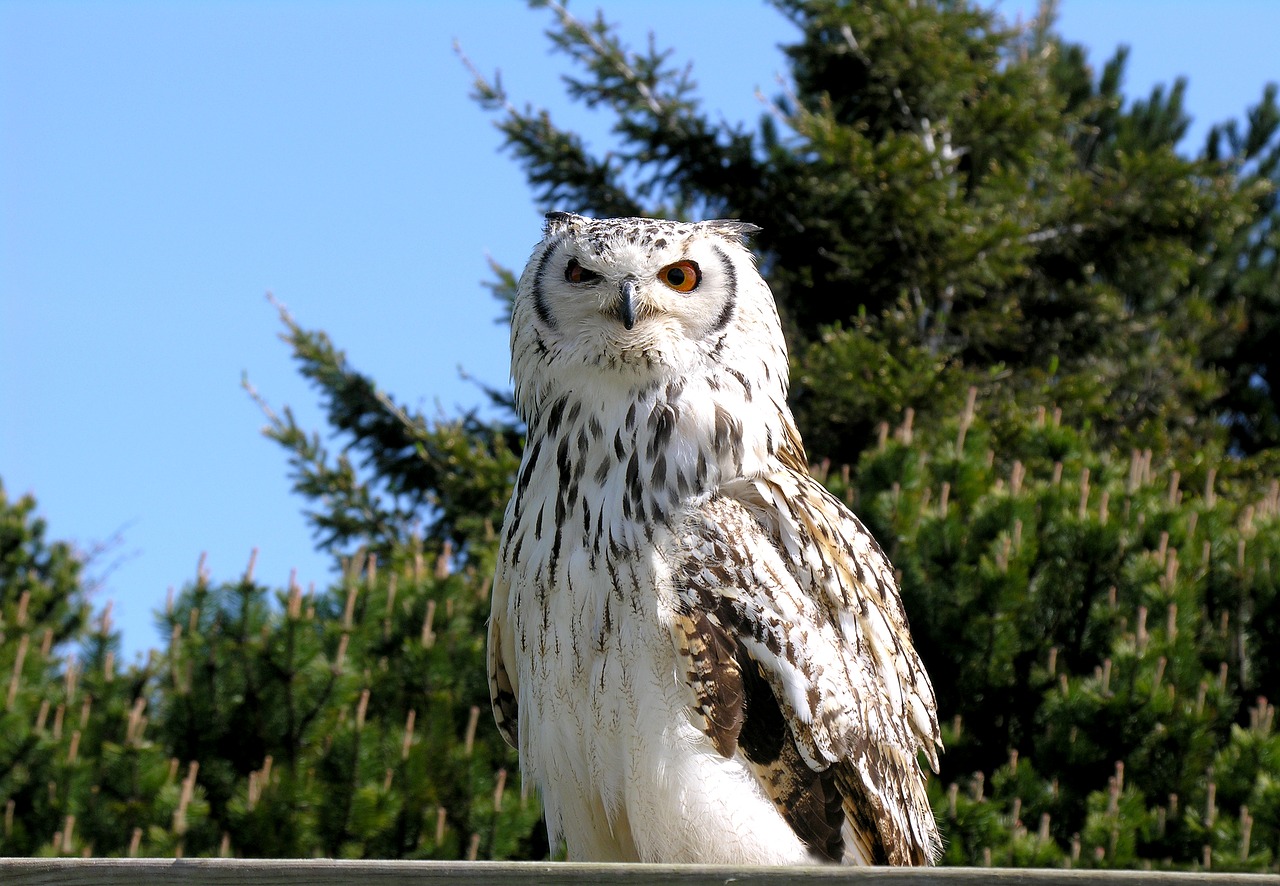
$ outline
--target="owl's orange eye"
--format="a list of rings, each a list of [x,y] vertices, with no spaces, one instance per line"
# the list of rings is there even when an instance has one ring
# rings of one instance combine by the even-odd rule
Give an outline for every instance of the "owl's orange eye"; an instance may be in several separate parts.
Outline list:
[[[570,259],[566,266],[565,273],[565,278],[568,282],[576,284],[588,284],[596,282],[600,279],[600,275],[583,267],[574,259]]]
[[[700,271],[696,263],[685,260],[666,266],[658,274],[658,278],[665,284],[678,292],[685,293],[693,291],[701,281]]]

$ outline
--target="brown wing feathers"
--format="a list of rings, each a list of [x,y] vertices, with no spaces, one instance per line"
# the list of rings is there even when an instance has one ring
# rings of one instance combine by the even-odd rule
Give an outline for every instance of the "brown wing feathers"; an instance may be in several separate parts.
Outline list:
[[[844,854],[843,826],[844,822],[843,801],[833,771],[815,772],[803,760],[791,735],[771,687],[756,663],[739,647],[744,663],[744,686],[747,711],[739,742],[743,752],[754,773],[791,827],[810,850],[827,860],[839,862]]]
[[[917,821],[933,821],[921,788],[910,726],[884,722],[891,710],[868,685],[843,704],[866,705],[854,718],[846,707],[832,708],[822,694],[822,669],[798,656],[817,654],[828,636],[820,621],[837,617],[822,605],[806,606],[797,602],[812,589],[756,584],[787,580],[765,562],[774,552],[788,560],[781,544],[742,505],[723,499],[712,499],[699,525],[690,527],[678,581],[681,611],[678,617],[679,646],[685,658],[694,711],[717,750],[728,758],[739,749],[791,828],[817,856],[837,861],[849,854],[868,864],[927,864],[936,848],[936,833],[924,831]],[[846,599],[845,605],[874,606],[894,623],[899,615],[896,592],[871,575],[845,576],[846,587],[861,599]],[[784,698],[782,669],[800,667],[813,682],[806,700]],[[794,617],[818,619],[806,625],[796,622],[798,634],[779,622],[782,607],[799,605]],[[815,520],[805,528],[828,540],[833,529]],[[829,566],[812,562],[811,579],[831,575]],[[857,562],[832,564],[835,569],[862,569]],[[883,679],[895,679],[897,669],[890,663]],[[885,667],[864,656],[861,667]],[[868,732],[848,726],[860,717]],[[790,605],[780,598],[793,594]],[[846,636],[842,642],[862,642]]]
[[[686,679],[696,698],[694,709],[701,718],[704,730],[720,753],[729,758],[740,748],[757,778],[797,835],[814,853],[830,861],[840,861],[845,850],[842,835],[844,820],[843,801],[833,769],[821,773],[810,768],[800,755],[772,689],[759,667],[726,624],[732,624],[732,613],[721,604],[710,611],[688,607],[677,618],[681,639],[680,649],[689,665]]]
[[[681,652],[688,664],[687,682],[695,697],[694,710],[703,719],[703,729],[719,752],[727,758],[735,753],[744,721],[745,707],[744,689],[741,669],[736,655],[737,641],[720,622],[718,613],[686,606],[687,611],[676,616]]]

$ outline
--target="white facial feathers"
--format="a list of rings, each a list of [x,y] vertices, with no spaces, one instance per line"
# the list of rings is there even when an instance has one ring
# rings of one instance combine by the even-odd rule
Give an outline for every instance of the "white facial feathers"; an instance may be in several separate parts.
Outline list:
[[[758,229],[752,224],[723,220],[689,223],[644,219],[594,220],[566,213],[549,214],[545,231],[522,276],[513,308],[512,350],[517,399],[523,410],[556,390],[549,377],[583,383],[632,386],[680,378],[718,364],[757,376],[762,352],[773,365],[786,365],[785,345],[771,294],[755,269],[753,257],[744,244],[745,237]],[[781,399],[785,397],[785,372],[768,384]],[[734,348],[737,341],[752,343],[750,349]],[[739,361],[749,351],[752,359]]]

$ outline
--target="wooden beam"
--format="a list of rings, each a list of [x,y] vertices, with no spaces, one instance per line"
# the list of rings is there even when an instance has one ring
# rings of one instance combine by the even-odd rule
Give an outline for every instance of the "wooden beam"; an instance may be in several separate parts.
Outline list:
[[[586,886],[599,883],[647,886],[672,883],[681,886],[721,886],[728,883],[765,886],[799,883],[846,883],[861,886],[1173,886],[1280,886],[1280,876],[1268,875],[1089,870],[973,868],[843,868],[839,867],[757,868],[669,865],[610,865],[559,863],[474,862],[203,859],[0,859],[0,882],[8,886],[240,886],[299,886],[306,883],[327,886],[419,886],[450,883],[482,883],[497,886]]]

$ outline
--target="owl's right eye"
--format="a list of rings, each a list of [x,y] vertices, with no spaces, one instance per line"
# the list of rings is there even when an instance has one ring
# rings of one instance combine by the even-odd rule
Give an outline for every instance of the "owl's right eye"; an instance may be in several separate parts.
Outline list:
[[[593,283],[601,279],[600,275],[592,271],[582,267],[575,259],[570,259],[566,266],[565,273],[565,280],[574,284],[588,284]]]

